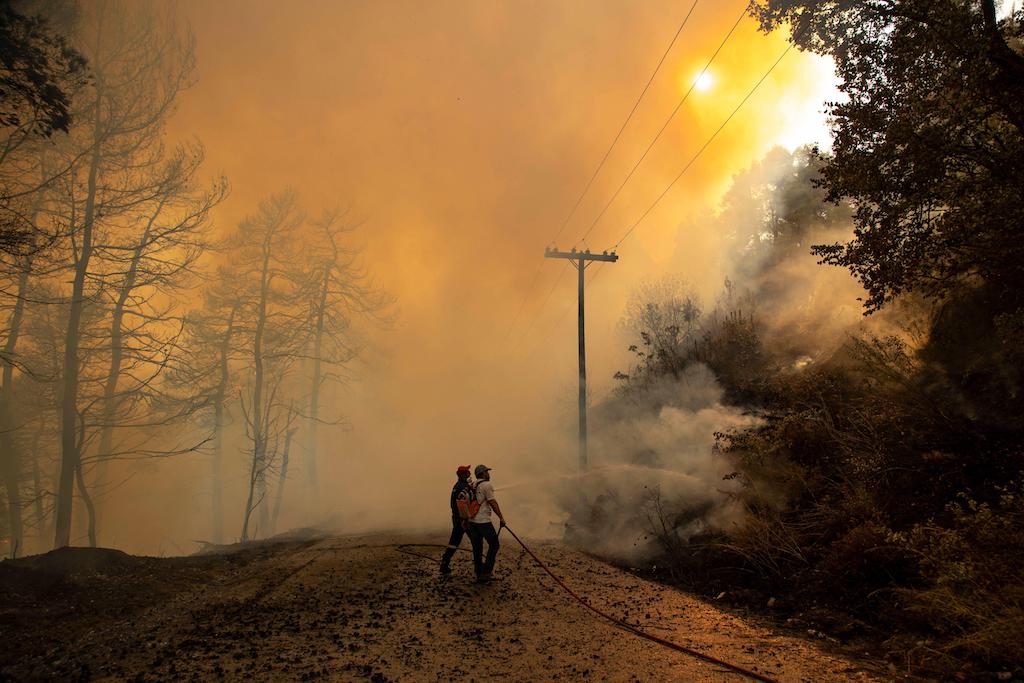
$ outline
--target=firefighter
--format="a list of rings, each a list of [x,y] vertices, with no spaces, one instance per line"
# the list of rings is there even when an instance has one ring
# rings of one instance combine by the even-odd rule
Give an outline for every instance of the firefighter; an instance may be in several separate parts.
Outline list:
[[[450,562],[460,544],[467,527],[468,515],[466,511],[468,501],[474,497],[474,488],[470,478],[470,464],[457,467],[457,480],[452,489],[450,500],[450,504],[452,516],[452,530],[448,544],[441,558],[440,571],[443,576],[451,573]]]

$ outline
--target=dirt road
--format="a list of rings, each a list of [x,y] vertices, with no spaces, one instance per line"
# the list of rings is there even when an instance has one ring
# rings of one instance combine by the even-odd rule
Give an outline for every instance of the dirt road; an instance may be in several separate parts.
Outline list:
[[[469,553],[458,554],[449,579],[439,578],[436,563],[396,551],[397,543],[443,543],[441,536],[378,535],[275,542],[215,556],[160,559],[69,549],[57,555],[0,563],[0,637],[5,644],[17,643],[0,656],[0,677],[17,679],[260,680],[562,681],[743,681],[743,677],[644,640],[595,617],[567,595],[505,536],[497,568],[502,580],[482,586],[473,582]],[[783,681],[850,681],[879,680],[854,663],[822,651],[817,643],[781,634],[723,612],[701,600],[641,579],[556,543],[531,543],[556,573],[601,607],[659,636]],[[434,556],[436,549],[410,548]]]

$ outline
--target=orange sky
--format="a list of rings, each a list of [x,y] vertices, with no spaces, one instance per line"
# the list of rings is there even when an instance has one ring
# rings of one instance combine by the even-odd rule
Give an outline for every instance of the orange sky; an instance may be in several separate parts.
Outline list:
[[[572,468],[576,453],[539,453],[533,435],[561,424],[572,433],[576,369],[574,273],[566,273],[535,324],[529,326],[565,265],[541,257],[690,6],[690,2],[578,0],[346,1],[184,0],[179,9],[197,38],[197,84],[182,96],[171,134],[197,136],[208,149],[207,172],[227,174],[233,193],[214,215],[219,229],[229,229],[265,195],[290,185],[298,190],[311,212],[339,203],[366,220],[361,232],[367,266],[398,301],[398,323],[376,337],[379,350],[337,407],[354,423],[352,431],[330,438],[333,475],[349,482],[379,473],[382,463],[399,463],[419,479],[443,487],[455,462],[484,462],[508,470],[539,459]],[[791,146],[823,136],[822,102],[834,92],[829,64],[793,50],[679,184],[619,250],[621,262],[607,268],[587,291],[589,360],[594,397],[607,393],[627,359],[616,325],[626,297],[641,278],[666,271],[681,271],[710,300],[724,278],[716,236],[678,227],[713,206],[732,175],[779,143]],[[712,66],[713,88],[692,95],[657,146],[587,241],[593,249],[608,248],[656,197],[786,46],[783,35],[762,36],[747,17]],[[558,244],[567,249],[583,233],[746,4],[746,0],[702,1],[602,172]],[[508,332],[525,296],[523,314]]]

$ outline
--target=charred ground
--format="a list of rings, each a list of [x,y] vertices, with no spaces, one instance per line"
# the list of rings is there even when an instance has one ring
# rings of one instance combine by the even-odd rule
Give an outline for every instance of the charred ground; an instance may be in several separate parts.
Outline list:
[[[262,680],[443,680],[474,675],[477,658],[487,657],[489,677],[506,680],[734,680],[736,675],[662,649],[597,619],[563,593],[520,553],[505,547],[500,562],[502,580],[490,586],[475,585],[466,558],[458,558],[452,579],[441,580],[428,559],[395,552],[399,543],[437,543],[441,536],[381,536],[287,539],[186,558],[140,558],[109,550],[65,549],[0,565],[3,586],[0,631],[8,645],[0,660],[0,676],[16,680],[65,679],[197,680],[251,678]],[[536,548],[559,574],[618,617],[680,643],[782,680],[873,680],[865,665],[822,651],[820,644],[789,636],[654,583],[648,582],[556,543],[536,543]]]

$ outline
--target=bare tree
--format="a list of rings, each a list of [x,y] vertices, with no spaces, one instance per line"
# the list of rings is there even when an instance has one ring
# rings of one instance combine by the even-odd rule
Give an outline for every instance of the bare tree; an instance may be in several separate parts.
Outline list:
[[[292,425],[296,414],[293,407],[288,412],[288,426],[285,432],[284,442],[278,474],[278,483],[273,513],[270,522],[269,533],[272,534],[276,531],[288,475],[288,468],[289,464],[292,439],[298,428],[290,425]]]
[[[34,550],[41,551],[48,549],[52,540],[54,491],[59,474],[59,417],[63,345],[69,310],[67,296],[54,284],[40,279],[38,269],[34,269],[25,276],[26,287],[18,290],[12,302],[23,311],[20,323],[10,329],[18,331],[17,348],[8,359],[11,369],[11,379],[5,390],[9,397],[5,407],[7,420],[11,427],[5,436],[14,452],[19,456],[18,474],[22,489],[23,511],[31,505],[35,515],[25,519],[25,534],[32,532],[35,538]],[[83,313],[83,328],[95,329],[103,313],[96,306],[87,306]]]
[[[629,297],[621,327],[639,342],[629,348],[638,358],[638,366],[632,374],[651,372],[658,374],[671,373],[677,380],[688,359],[688,353],[700,332],[702,309],[699,301],[688,284],[678,276],[666,276],[659,279],[644,281]]]
[[[308,261],[304,293],[309,311],[307,326],[310,367],[306,443],[306,478],[308,495],[315,498],[317,485],[317,428],[320,423],[337,424],[340,418],[336,416],[326,421],[321,415],[321,394],[325,383],[342,384],[350,378],[349,364],[359,356],[362,347],[356,322],[363,321],[385,322],[384,312],[391,302],[389,295],[374,286],[367,272],[359,263],[359,249],[347,243],[359,225],[347,220],[347,212],[326,211],[318,221],[313,222],[311,233],[305,242]]]
[[[20,490],[22,469],[21,455],[12,438],[16,426],[12,415],[14,360],[22,329],[26,294],[31,263],[30,257],[25,257],[20,260],[22,266],[17,275],[15,296],[7,327],[0,363],[2,367],[2,377],[0,387],[0,476],[3,480],[7,498],[9,531],[11,546],[11,557],[15,557],[24,547],[23,529],[21,513],[22,501]]]
[[[195,258],[193,236],[223,189],[197,196],[191,179],[202,154],[196,149],[182,148],[169,155],[163,143],[163,127],[179,92],[188,85],[193,65],[192,37],[175,26],[170,12],[160,12],[154,5],[103,1],[91,9],[82,22],[80,48],[92,66],[92,81],[75,96],[81,107],[77,125],[61,149],[72,171],[51,200],[52,209],[68,232],[67,262],[72,278],[66,334],[64,340],[61,403],[61,468],[56,497],[55,546],[70,543],[73,486],[76,478],[83,498],[88,502],[87,483],[82,471],[84,447],[96,436],[88,420],[97,412],[114,417],[122,408],[126,392],[118,387],[124,364],[125,317],[130,307],[141,322],[130,328],[136,339],[147,339],[147,346],[130,350],[144,375],[136,384],[150,387],[166,366],[180,328],[166,332],[171,302],[160,294],[166,280],[189,269]],[[83,311],[90,305],[112,313],[107,320],[113,335],[83,337]],[[104,349],[109,360],[106,373],[83,375],[85,358],[98,359]],[[104,388],[82,403],[83,380]],[[159,337],[143,328],[151,322],[165,328]],[[109,445],[99,458],[110,458]],[[113,425],[101,417],[97,426]],[[94,523],[89,538],[95,543]]]
[[[143,222],[142,233],[134,243],[117,241],[97,246],[97,255],[108,269],[110,321],[108,370],[103,381],[98,420],[89,420],[99,431],[98,447],[93,457],[98,464],[95,488],[100,494],[105,489],[107,462],[119,453],[131,453],[132,445],[121,444],[114,452],[114,430],[118,427],[129,429],[141,421],[147,424],[153,423],[152,398],[163,390],[154,380],[180,353],[178,338],[182,321],[176,313],[179,296],[193,280],[192,271],[206,245],[205,228],[210,210],[222,199],[226,188],[222,181],[208,192],[195,192],[193,178],[203,157],[195,150],[179,150],[165,166],[162,181],[164,185]],[[176,397],[176,402],[164,401],[165,412],[158,420],[168,421],[189,413],[195,404],[189,397]],[[95,545],[95,532],[89,539]]]
[[[259,508],[259,528],[265,531],[269,528],[268,505],[264,505],[267,493],[267,478],[275,463],[277,440],[287,431],[293,418],[284,395],[289,374],[299,354],[303,338],[302,311],[297,305],[297,294],[301,271],[296,268],[297,233],[304,220],[294,191],[285,191],[261,202],[258,211],[241,222],[237,232],[229,242],[233,267],[225,272],[233,281],[242,323],[240,330],[247,349],[243,362],[246,381],[240,398],[249,448],[250,466],[249,487],[240,538],[250,540],[250,523],[252,512]]]
[[[170,383],[186,392],[194,400],[201,400],[205,408],[197,415],[201,427],[208,430],[212,444],[211,479],[212,541],[219,544],[224,541],[223,502],[224,479],[223,474],[225,430],[230,416],[229,404],[237,397],[230,391],[238,373],[236,360],[242,351],[239,347],[241,317],[238,313],[242,303],[235,294],[231,275],[221,269],[207,290],[202,309],[189,314],[183,346],[186,354],[170,374]]]

